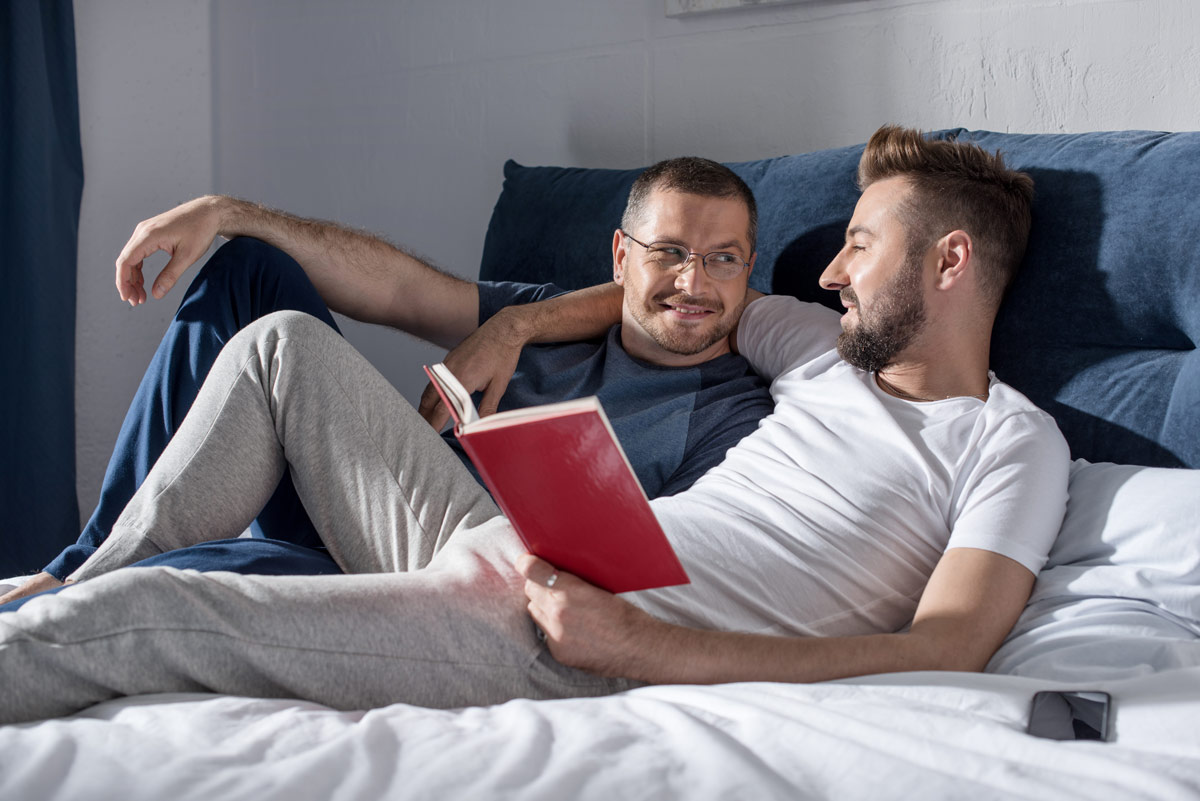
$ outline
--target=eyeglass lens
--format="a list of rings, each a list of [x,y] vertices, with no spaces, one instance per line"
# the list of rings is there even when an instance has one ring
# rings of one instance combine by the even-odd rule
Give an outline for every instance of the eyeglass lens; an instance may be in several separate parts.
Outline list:
[[[737,276],[744,268],[745,262],[735,254],[726,252],[711,252],[703,255],[703,267],[708,276],[717,280],[727,280]],[[666,243],[651,243],[647,248],[647,258],[655,266],[664,270],[676,269],[684,264],[692,254],[686,249],[677,245]]]

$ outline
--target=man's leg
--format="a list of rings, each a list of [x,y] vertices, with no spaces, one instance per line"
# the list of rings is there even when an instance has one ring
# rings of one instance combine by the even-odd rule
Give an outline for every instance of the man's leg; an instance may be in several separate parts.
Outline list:
[[[309,313],[337,330],[332,315],[301,267],[290,256],[257,240],[241,237],[221,247],[193,280],[141,383],[121,428],[102,486],[99,503],[76,544],[69,547],[44,570],[61,580],[76,569],[106,538],[114,522],[133,495],[184,418],[220,350],[242,327],[271,312],[290,309]],[[320,541],[297,496],[287,473],[253,525],[256,534],[316,547]]]
[[[500,512],[440,437],[385,378],[332,329],[310,316],[282,311],[255,322],[229,341],[215,362],[192,410],[116,523],[108,539],[72,577],[83,580],[168,550],[236,535],[258,512],[287,466],[307,510],[335,560],[350,573],[423,568],[455,530],[476,526]]]
[[[243,576],[230,573],[199,573],[163,568],[123,570],[72,586],[55,597],[35,598],[19,611],[0,615],[0,724],[67,714],[110,698],[140,693],[204,691],[263,697],[298,697],[342,709],[375,707],[400,702],[443,708],[496,703],[517,697],[544,698],[609,694],[635,685],[623,680],[603,679],[557,664],[537,639],[513,561],[523,549],[504,517],[496,517],[477,527],[459,531],[425,569],[409,573],[303,577]]]

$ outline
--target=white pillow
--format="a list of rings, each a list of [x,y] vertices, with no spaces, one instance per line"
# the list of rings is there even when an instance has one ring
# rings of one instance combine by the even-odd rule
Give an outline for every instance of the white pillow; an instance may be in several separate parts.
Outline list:
[[[1076,460],[1071,466],[1068,507],[1064,523],[1036,585],[1031,601],[1063,595],[1069,596],[1098,595],[1141,599],[1194,622],[1200,621],[1200,470],[1153,468]]]
[[[1068,508],[1062,529],[1037,580],[1030,602],[1008,639],[990,662],[987,670],[1065,680],[1080,676],[1111,677],[1200,664],[1200,470],[1153,468],[1076,460],[1071,466]]]

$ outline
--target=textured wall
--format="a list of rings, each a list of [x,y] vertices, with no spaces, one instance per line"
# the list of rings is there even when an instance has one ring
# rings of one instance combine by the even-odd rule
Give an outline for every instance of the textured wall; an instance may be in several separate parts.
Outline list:
[[[1200,129],[1194,76],[1200,73],[1200,9],[1194,0],[814,0],[798,5],[667,20],[661,0],[411,0],[256,0],[198,0],[167,3],[105,0],[77,5],[85,152],[88,171],[83,238],[110,283],[112,259],[135,219],[212,187],[310,215],[336,219],[385,234],[464,276],[475,277],[487,219],[501,186],[500,166],[509,156],[525,163],[630,167],[686,152],[737,161],[861,142],[882,122],[1036,132],[1129,128]],[[133,312],[113,306],[110,284],[92,298],[84,287],[85,245],[81,245],[80,358],[95,357],[95,366],[80,369],[80,504],[89,509],[125,404],[176,297]],[[439,354],[393,332],[352,326],[348,335],[411,398],[421,389],[419,364]],[[112,8],[139,15],[133,35],[109,16]],[[101,145],[118,157],[95,159]],[[108,187],[101,198],[92,190],[98,181]]]

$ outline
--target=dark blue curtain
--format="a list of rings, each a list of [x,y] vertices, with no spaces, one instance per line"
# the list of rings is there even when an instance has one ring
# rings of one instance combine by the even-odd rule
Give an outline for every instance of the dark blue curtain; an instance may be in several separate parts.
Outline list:
[[[78,535],[79,518],[75,484],[74,387],[74,350],[77,232],[83,179],[78,107],[72,0],[0,0],[0,577],[38,570]]]

